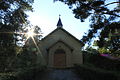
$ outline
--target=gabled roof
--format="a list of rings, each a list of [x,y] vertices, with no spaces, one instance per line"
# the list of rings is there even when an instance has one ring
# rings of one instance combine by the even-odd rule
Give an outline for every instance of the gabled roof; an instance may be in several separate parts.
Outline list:
[[[67,31],[64,29],[60,27],[58,28],[57,28],[49,34],[42,39],[43,40],[44,40],[48,37],[54,33],[59,30],[61,30],[70,36],[78,42],[83,46],[84,45],[83,42],[82,42],[75,37]]]
[[[58,43],[62,43],[66,46],[72,51],[73,51],[73,48],[71,47],[67,44],[60,40],[56,42],[50,46],[47,50],[48,50]]]

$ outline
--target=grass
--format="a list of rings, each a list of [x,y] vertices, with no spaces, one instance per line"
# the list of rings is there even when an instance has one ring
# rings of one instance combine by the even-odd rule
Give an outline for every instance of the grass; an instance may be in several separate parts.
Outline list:
[[[84,64],[82,65],[76,65],[75,67],[75,71],[79,76],[83,78],[83,80],[120,80],[120,61],[109,59],[105,57],[103,57],[98,54],[84,54]]]
[[[10,72],[0,73],[0,80],[34,80],[36,77],[37,74],[38,76],[38,73],[40,78],[43,74],[45,69],[45,67],[41,67],[37,66],[39,67],[33,67],[19,70],[16,72]]]
[[[90,64],[86,64],[88,65],[76,65],[74,69],[75,69],[75,71],[79,76],[83,78],[83,80],[120,80],[120,76],[119,78],[120,75],[120,72],[110,71],[99,68],[93,67],[95,66],[90,66]],[[91,65],[92,65],[92,64],[91,63]]]

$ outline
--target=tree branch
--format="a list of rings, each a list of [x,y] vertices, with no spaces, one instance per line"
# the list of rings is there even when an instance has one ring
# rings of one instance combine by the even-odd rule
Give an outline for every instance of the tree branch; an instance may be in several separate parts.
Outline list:
[[[107,6],[112,4],[119,3],[120,5],[120,2],[113,2],[109,3],[103,6]]]
[[[119,17],[120,17],[119,15],[114,14],[106,12],[106,13],[103,12],[102,14],[114,15],[114,16]]]

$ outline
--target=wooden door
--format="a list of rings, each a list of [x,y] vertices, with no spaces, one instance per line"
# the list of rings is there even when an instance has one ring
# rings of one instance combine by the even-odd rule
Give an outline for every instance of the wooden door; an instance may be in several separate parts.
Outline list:
[[[66,57],[65,52],[61,51],[59,52],[58,50],[57,54],[55,51],[54,58],[54,67],[57,68],[65,68],[66,66]]]

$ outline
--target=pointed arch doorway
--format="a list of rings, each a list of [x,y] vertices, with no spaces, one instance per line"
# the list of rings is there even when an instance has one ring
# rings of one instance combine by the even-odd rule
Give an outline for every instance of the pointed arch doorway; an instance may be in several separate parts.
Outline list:
[[[57,49],[54,54],[54,67],[57,68],[65,68],[66,66],[66,55],[64,50],[62,49]]]

